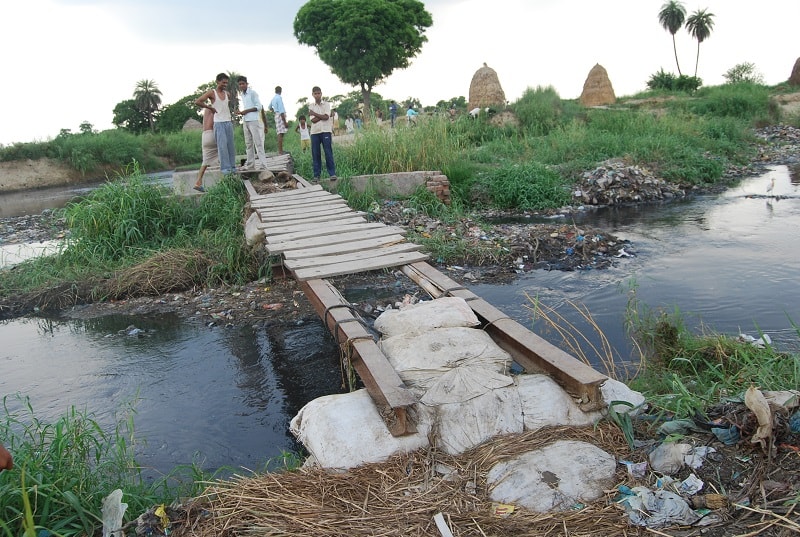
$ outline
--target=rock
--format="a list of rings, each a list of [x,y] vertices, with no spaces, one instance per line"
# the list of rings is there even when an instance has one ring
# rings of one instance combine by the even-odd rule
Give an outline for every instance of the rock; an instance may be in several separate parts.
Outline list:
[[[616,103],[616,97],[606,69],[597,63],[590,71],[584,84],[582,93],[580,97],[581,104],[587,107],[608,105]]]
[[[789,84],[793,86],[800,86],[800,56],[796,61],[793,67],[792,72],[788,81]]]

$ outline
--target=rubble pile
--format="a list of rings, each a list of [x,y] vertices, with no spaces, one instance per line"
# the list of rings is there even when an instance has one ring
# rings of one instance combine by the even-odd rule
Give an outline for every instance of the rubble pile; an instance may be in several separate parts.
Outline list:
[[[763,140],[766,144],[759,146],[757,161],[764,164],[774,164],[795,165],[800,164],[800,128],[787,125],[775,125],[756,130],[756,136],[759,140]]]
[[[573,192],[573,197],[576,202],[588,205],[613,205],[642,203],[662,201],[685,196],[686,192],[677,185],[656,177],[648,170],[639,166],[628,165],[622,160],[615,159],[604,162],[595,169],[585,172]]]

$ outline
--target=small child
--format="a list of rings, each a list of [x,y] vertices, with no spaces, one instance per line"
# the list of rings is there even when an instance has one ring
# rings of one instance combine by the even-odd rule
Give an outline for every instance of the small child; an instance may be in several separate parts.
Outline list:
[[[297,126],[295,130],[300,133],[301,148],[304,153],[310,146],[310,134],[308,126],[306,122],[306,118],[304,115],[300,115],[298,119],[299,121]]]

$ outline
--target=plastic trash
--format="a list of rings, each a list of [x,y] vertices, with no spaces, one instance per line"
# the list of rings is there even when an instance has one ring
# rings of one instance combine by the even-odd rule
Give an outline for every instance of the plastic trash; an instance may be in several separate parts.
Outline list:
[[[800,410],[798,410],[790,417],[789,422],[789,428],[791,432],[795,434],[800,432]]]
[[[680,495],[664,490],[652,491],[644,487],[636,487],[632,489],[633,495],[627,496],[620,502],[625,508],[631,522],[636,525],[652,528],[662,528],[674,525],[688,526],[693,524],[701,518]]]
[[[103,499],[101,508],[103,527],[103,537],[124,537],[122,530],[122,523],[124,515],[128,505],[121,502],[124,493],[120,489],[116,489]]]
[[[711,431],[719,441],[726,445],[736,445],[741,439],[741,435],[737,426],[733,425],[729,427],[715,427],[711,429]]]
[[[640,479],[645,477],[648,465],[647,461],[636,463],[632,463],[634,462],[623,460],[619,460],[620,464],[624,464],[626,467],[629,475],[634,478]]]
[[[685,480],[681,482],[678,488],[679,492],[684,493],[690,495],[694,495],[698,493],[704,487],[704,482],[700,479],[692,472]]]

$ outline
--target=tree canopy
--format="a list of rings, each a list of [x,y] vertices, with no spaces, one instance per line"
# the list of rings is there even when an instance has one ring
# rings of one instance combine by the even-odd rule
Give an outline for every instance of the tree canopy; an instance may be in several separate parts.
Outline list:
[[[713,20],[714,14],[709,12],[705,9],[696,11],[686,19],[686,29],[698,43],[695,70],[695,78],[697,75],[697,70],[699,62],[699,56],[700,44],[709,37],[713,28],[714,24]]]
[[[674,53],[677,67],[679,75],[682,75],[678,60],[675,38],[675,35],[683,25],[686,15],[686,11],[683,5],[676,0],[668,0],[662,7],[658,14],[659,22],[663,28],[669,32],[672,36]]]
[[[155,131],[154,119],[155,121],[155,114],[158,110],[161,103],[161,92],[154,80],[144,79],[137,82],[134,92],[134,101],[137,109],[146,116],[151,131]]]
[[[319,57],[343,83],[360,86],[365,108],[370,109],[370,97],[373,87],[383,81],[396,69],[405,69],[420,51],[427,38],[423,32],[432,25],[432,16],[425,9],[423,3],[416,0],[310,0],[299,9],[294,21],[294,34],[299,43],[314,47]]]

